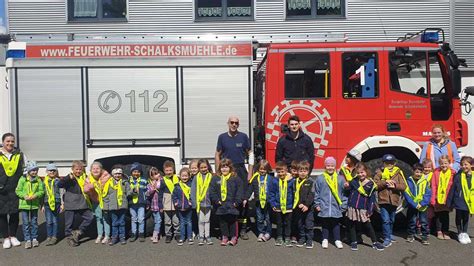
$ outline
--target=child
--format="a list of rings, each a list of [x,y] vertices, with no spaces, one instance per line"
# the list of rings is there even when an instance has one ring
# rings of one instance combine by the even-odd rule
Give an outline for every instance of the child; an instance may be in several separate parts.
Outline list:
[[[62,200],[62,196],[63,192],[59,187],[59,177],[57,168],[55,164],[51,163],[46,166],[47,174],[44,179],[44,185],[45,195],[42,210],[45,213],[47,233],[46,246],[56,245],[58,238],[57,230],[58,232],[58,219],[59,213],[63,211],[64,207]]]
[[[297,244],[297,242],[299,231],[298,226],[298,222],[296,219],[292,219],[291,226],[291,234],[290,232],[291,237],[290,238],[291,244]],[[298,178],[298,166],[299,162],[295,160],[293,160],[290,165],[289,170],[292,179],[297,180]]]
[[[384,239],[383,244],[385,248],[391,246],[392,242],[395,242],[393,235],[393,227],[397,208],[400,204],[402,195],[406,188],[406,181],[402,171],[396,165],[396,159],[394,155],[390,154],[385,154],[382,158],[383,164],[383,168],[374,178],[378,191],[378,202],[380,209],[380,213],[382,221],[382,227]]]
[[[90,201],[84,190],[86,175],[84,172],[84,164],[80,161],[72,161],[72,173],[60,179],[59,183],[59,187],[65,190],[64,196],[65,222],[65,235],[70,246],[75,247],[79,245],[80,238],[86,230],[93,220],[93,214],[90,209],[91,205]],[[80,215],[83,219],[77,230],[73,231],[72,229],[74,222],[75,215]]]
[[[470,244],[471,240],[468,234],[469,215],[474,215],[474,182],[473,167],[473,158],[469,156],[465,156],[461,158],[461,171],[458,172],[454,178],[454,182],[448,198],[447,206],[456,209],[456,215],[455,220],[458,233],[458,241],[462,244]]]
[[[349,193],[348,202],[348,208],[346,215],[349,221],[349,227],[351,246],[351,250],[356,251],[358,250],[357,244],[358,246],[356,231],[357,225],[364,226],[372,242],[372,247],[379,251],[383,251],[384,249],[383,245],[378,242],[370,218],[373,213],[374,206],[376,201],[375,197],[376,185],[374,181],[370,178],[370,171],[364,163],[359,162],[354,169],[357,174],[355,178],[350,181],[348,189]]]
[[[299,162],[295,160],[293,160],[290,165],[290,169],[288,170],[290,170],[291,178],[295,179],[295,181],[298,177],[298,166]]]
[[[288,172],[287,165],[283,162],[278,162],[276,165],[276,170],[277,178],[272,179],[269,186],[269,191],[270,205],[273,211],[276,220],[277,228],[277,236],[275,244],[276,246],[280,246],[284,244],[288,247],[292,247],[293,246],[290,240],[291,226],[294,198],[294,184],[295,180]]]
[[[450,158],[446,155],[442,155],[439,159],[439,168],[435,169],[431,182],[432,195],[431,196],[431,204],[434,209],[434,217],[436,225],[437,234],[437,238],[441,240],[447,240],[451,239],[448,232],[449,228],[449,213],[450,211],[446,203],[447,196],[449,195],[452,185],[455,171],[450,167]]]
[[[243,193],[241,179],[236,176],[232,163],[229,159],[222,159],[219,165],[218,176],[211,181],[211,195],[210,193],[211,201],[216,209],[216,215],[218,216],[222,238],[221,239],[221,246],[228,246],[226,245],[234,246],[237,244],[238,232],[238,225],[237,218],[239,214],[239,206],[242,202]]]
[[[429,183],[430,188],[431,186],[431,182],[433,174],[433,165],[432,161],[428,159],[424,159],[422,162],[423,170],[423,177],[427,179]]]
[[[148,197],[150,210],[152,213],[154,221],[154,226],[153,235],[151,239],[154,244],[158,243],[160,234],[161,223],[162,219],[161,218],[161,214],[163,211],[163,196],[161,184],[161,174],[157,168],[152,167],[149,172],[150,180],[147,189],[146,196]]]
[[[190,161],[189,166],[191,177],[190,176],[190,181],[193,181],[196,176],[199,172],[199,160],[195,159],[194,159]]]
[[[428,245],[428,235],[429,233],[427,217],[427,209],[430,203],[431,195],[431,190],[427,176],[423,175],[423,166],[417,162],[413,167],[414,171],[413,176],[407,179],[407,187],[404,193],[404,196],[408,204],[407,216],[408,224],[408,233],[407,242],[413,242],[416,231],[417,218],[421,225],[422,241],[422,245]]]
[[[293,219],[297,221],[299,232],[299,239],[296,247],[303,247],[305,244],[307,249],[313,249],[314,223],[314,217],[313,204],[315,193],[313,182],[309,177],[309,169],[310,165],[308,161],[303,161],[298,164],[298,178],[295,182],[295,196],[293,208],[295,210],[293,215]]]
[[[193,237],[196,238],[199,234],[198,213],[197,215],[196,207],[194,203],[196,202],[195,193],[195,189],[192,187],[191,193],[193,205],[192,219],[192,223]],[[194,180],[196,176],[199,172],[199,168],[198,164],[199,160],[198,159],[194,159],[190,161],[189,165],[191,176],[190,181],[192,185],[194,184]]]
[[[174,205],[172,199],[172,194],[174,190],[176,184],[178,184],[179,180],[178,176],[175,173],[175,166],[172,161],[166,160],[163,165],[163,170],[165,175],[161,182],[161,186],[163,189],[163,199],[164,221],[165,232],[166,236],[165,243],[171,243],[173,236],[173,230],[177,242],[179,239],[179,219],[175,210]]]
[[[331,230],[335,241],[335,245],[338,249],[342,249],[343,247],[340,236],[340,229],[339,220],[342,216],[343,211],[346,209],[347,203],[347,199],[343,193],[345,180],[343,176],[339,176],[336,171],[336,161],[334,157],[327,157],[324,162],[325,168],[324,173],[316,178],[315,185],[315,196],[314,201],[315,207],[318,212],[318,217],[321,217],[322,223],[322,236],[323,234],[322,247],[326,250],[328,246],[329,230]]]
[[[274,177],[269,174],[272,170],[271,166],[269,162],[265,160],[261,160],[255,167],[256,172],[252,177],[252,178],[249,182],[251,187],[248,191],[247,198],[249,201],[252,193],[256,199],[256,224],[258,236],[257,241],[260,242],[264,242],[268,241],[271,237],[272,228],[272,224],[270,218],[270,214],[271,210],[268,197],[269,185]]]
[[[25,241],[25,248],[28,249],[39,246],[38,237],[38,210],[44,193],[42,181],[37,175],[38,171],[38,167],[35,161],[29,161],[26,165],[26,171],[27,175],[20,178],[15,191],[19,199],[19,209],[21,214],[22,220],[23,233]]]
[[[340,172],[339,170],[339,175],[343,175],[345,179],[347,182],[351,182],[354,178],[356,175],[356,164],[361,161],[362,157],[359,151],[358,151],[354,149],[348,152],[345,159],[345,165],[341,167]]]
[[[105,183],[110,177],[109,173],[103,169],[102,163],[98,162],[93,162],[91,166],[91,171],[85,182],[84,189],[90,200],[92,205],[92,209],[96,218],[97,232],[97,238],[95,242],[97,244],[101,243],[104,244],[108,244],[110,240],[110,226],[102,211],[102,206],[103,206],[101,194],[102,192],[102,188]]]
[[[190,180],[190,169],[185,167],[180,170],[180,180],[175,187],[172,195],[173,201],[174,206],[178,213],[180,224],[180,238],[178,242],[179,246],[183,245],[186,238],[188,239],[188,244],[191,245],[194,243],[192,236],[192,221],[191,223],[192,213],[191,190],[189,179]]]
[[[135,242],[138,237],[140,242],[145,242],[145,208],[147,203],[147,199],[146,195],[148,182],[143,176],[142,164],[136,162],[131,165],[131,176],[129,182],[132,193],[131,197],[129,201],[129,207],[131,218],[131,231],[130,242]],[[138,231],[137,228],[137,223],[138,225]]]
[[[209,188],[213,177],[209,170],[209,163],[206,159],[202,159],[198,161],[199,172],[196,175],[192,182],[191,196],[194,210],[196,210],[198,221],[199,245],[204,245],[204,243],[211,245],[213,244],[212,240],[210,236],[210,222],[211,210],[212,206],[210,198],[210,190]]]
[[[132,195],[129,181],[123,177],[123,170],[120,168],[114,168],[112,171],[112,176],[104,185],[102,193],[103,210],[111,222],[111,240],[108,245],[115,245],[120,241],[121,245],[126,245],[125,226],[125,217],[128,207],[128,202],[127,198]]]

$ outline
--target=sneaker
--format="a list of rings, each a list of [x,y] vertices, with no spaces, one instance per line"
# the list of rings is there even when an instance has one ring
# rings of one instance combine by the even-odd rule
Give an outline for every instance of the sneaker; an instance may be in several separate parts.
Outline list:
[[[263,237],[264,239],[264,235],[263,234],[259,234],[257,238],[257,242],[264,242]]]
[[[138,235],[133,233],[130,235],[129,242],[134,242],[138,239]]]
[[[180,236],[179,235],[175,235],[175,237],[174,237],[176,241],[179,241],[180,240]]]
[[[312,240],[308,240],[306,243],[306,249],[313,249],[314,248],[313,241]]]
[[[58,241],[57,237],[51,237],[49,243],[48,241],[47,245],[52,246],[52,245],[56,245]]]
[[[222,237],[220,244],[222,246],[226,246],[228,243],[228,238],[226,237]]]
[[[303,247],[304,246],[306,242],[305,240],[306,239],[300,238],[297,243],[296,246],[299,247]]]
[[[182,246],[184,242],[184,241],[180,239],[179,241],[178,239],[178,244],[176,245],[181,246]]]
[[[10,237],[10,241],[12,246],[15,247],[21,246],[21,242],[15,237]]]
[[[335,246],[339,249],[343,249],[343,245],[341,241],[340,240],[336,240],[335,242]]]
[[[470,243],[472,242],[470,237],[468,233],[465,233],[465,237],[468,244],[472,244]]]
[[[12,247],[11,243],[10,238],[5,238],[3,241],[3,248],[6,249],[10,249]]]
[[[322,243],[321,244],[323,249],[327,249],[328,247],[328,240],[327,239],[323,239]]]
[[[139,236],[139,242],[145,242],[146,240],[145,234],[144,233],[140,233]]]
[[[165,243],[168,243],[166,244],[171,243],[172,239],[172,236],[166,236]]]
[[[265,234],[263,238],[264,242],[266,242],[271,239],[271,235],[267,233],[268,234]]]
[[[238,241],[237,242],[237,237],[232,237],[232,238],[228,243],[228,245],[232,246],[236,246]]]
[[[189,238],[191,239],[188,239],[188,243],[189,245],[193,245],[194,243],[194,242],[193,238]]]
[[[79,243],[80,237],[82,233],[80,230],[76,230],[72,232],[72,239],[75,241],[73,242]]]
[[[107,236],[103,238],[101,242],[103,244],[108,244],[110,242],[110,238]]]
[[[298,243],[297,238],[293,236],[292,238],[291,236],[291,241],[289,241],[293,244],[297,244]]]
[[[99,244],[102,243],[102,236],[98,236],[95,241],[95,244]]]
[[[33,247],[39,247],[39,241],[37,239],[33,239],[32,243]]]
[[[293,247],[293,245],[292,241],[286,240],[284,243],[286,247]]]
[[[48,246],[50,246],[51,237],[48,236],[45,241],[45,245]]]
[[[283,244],[283,239],[281,238],[277,238],[275,242],[275,246],[282,246]]]
[[[198,245],[201,246],[205,244],[204,238],[199,238]]]
[[[445,240],[449,240],[452,238],[449,236],[449,232],[445,232],[443,233],[444,239]]]
[[[392,242],[388,239],[387,239],[381,244],[385,247],[384,248],[390,247],[392,244]]]
[[[120,241],[121,245],[126,245],[127,242],[125,238],[121,238]]]
[[[440,240],[444,240],[444,236],[442,232],[440,231],[438,231],[437,234],[437,238]]]
[[[426,237],[422,237],[421,243],[424,245],[429,245],[428,238]]]
[[[413,235],[408,235],[406,241],[411,243],[414,242],[415,239]]]
[[[206,244],[209,245],[213,245],[213,242],[211,237],[204,239],[206,240]]]
[[[154,231],[152,236],[151,239],[151,240],[153,244],[157,244],[159,241],[159,232],[155,231]]]
[[[75,241],[74,240],[72,237],[73,236],[71,236],[67,238],[67,242],[69,246],[73,247],[77,247],[79,244]]]
[[[242,229],[240,236],[241,239],[244,240],[248,240],[249,238],[246,230],[244,229]]]
[[[374,242],[376,243],[373,243],[372,248],[378,251],[383,251],[384,249],[384,245],[378,242]]]
[[[458,236],[458,239],[461,244],[468,244],[466,236],[468,234],[464,233],[460,233]]]
[[[394,237],[394,235],[391,235],[391,242],[393,243],[397,243],[397,241]]]
[[[118,237],[112,237],[110,242],[109,243],[110,246],[112,246],[118,243],[119,241]]]
[[[417,234],[418,236],[422,236],[422,233],[421,228],[417,228]]]
[[[29,239],[28,241],[26,241],[25,245],[25,249],[31,249],[32,247],[32,243]]]
[[[353,251],[357,251],[358,249],[358,243],[357,242],[353,242],[349,245],[351,245],[351,250]]]

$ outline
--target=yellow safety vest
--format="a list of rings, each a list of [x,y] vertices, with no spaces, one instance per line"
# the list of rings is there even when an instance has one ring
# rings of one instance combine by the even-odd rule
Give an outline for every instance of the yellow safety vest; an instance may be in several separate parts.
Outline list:
[[[327,174],[329,173],[324,172],[323,175],[325,179],[325,180],[329,187],[332,194],[336,200],[339,205],[342,205],[342,201],[339,196],[338,189],[338,176],[336,172],[335,172],[331,175]]]
[[[421,178],[420,178],[416,183],[412,177],[408,177],[415,183],[415,192],[416,196],[412,193],[408,185],[407,186],[405,190],[405,191],[413,201],[417,204],[421,202],[426,191],[426,189],[429,185],[429,183],[427,179],[423,177]],[[428,206],[424,206],[424,207],[420,209],[420,211],[424,211],[426,210]]]
[[[22,154],[18,153],[11,156],[10,161],[8,158],[5,154],[1,154],[0,159],[1,163],[6,175],[9,177],[12,177],[16,172],[20,163],[21,155]]]
[[[197,200],[196,206],[196,210],[198,214],[200,211],[200,203],[205,199],[210,183],[212,178],[212,174],[210,173],[206,173],[205,177],[205,181],[203,181],[203,178],[201,173],[199,172],[196,176],[197,180],[196,187],[196,202]]]
[[[45,186],[48,199],[48,204],[50,208],[50,210],[54,211],[56,202],[55,201],[55,193],[54,188],[55,178],[51,179],[49,176],[45,176],[44,181]]]
[[[283,181],[280,177],[279,179],[279,183],[280,201],[280,208],[283,214],[285,214],[287,211],[287,200],[288,186],[288,182],[286,178]]]
[[[102,188],[99,180],[96,180],[92,174],[88,175],[89,183],[93,185],[94,189],[98,195],[99,205],[102,209],[103,204],[102,199],[103,199],[102,194]]]
[[[140,189],[141,177],[141,175],[138,179],[134,179],[132,176],[130,179],[130,186],[132,191],[136,188]],[[132,198],[132,200],[133,204],[137,204],[139,199],[139,193],[133,193]]]
[[[348,168],[343,166],[342,168],[341,166],[341,171],[342,171],[347,182],[348,182],[352,181],[354,177],[353,177],[351,172]]]
[[[185,183],[181,181],[179,181],[179,185],[183,192],[185,196],[189,201],[190,198],[191,188]]]
[[[32,176],[27,175],[26,180],[27,184],[28,196],[33,196],[35,192],[37,192],[39,184],[40,184],[39,181],[38,181],[33,184],[31,181]],[[38,178],[37,176],[36,178]]]
[[[179,182],[179,179],[177,175],[173,175],[172,177],[164,176],[164,180],[165,184],[170,192],[172,194],[174,190],[174,186]]]
[[[298,178],[296,181],[296,188],[294,200],[293,208],[296,208],[297,204],[298,205],[300,194],[300,190],[303,184],[305,183],[306,179],[306,178],[302,180],[301,181],[302,182],[298,182],[301,180]]]
[[[464,199],[469,210],[470,214],[474,214],[474,171],[471,171],[471,183],[469,188],[466,175],[463,171],[461,174],[461,183],[463,195]]]
[[[232,174],[227,174],[229,175],[223,175],[221,178],[221,198],[222,202],[226,200],[227,196],[227,182],[229,179],[231,175]]]
[[[364,187],[361,181],[359,181],[359,183],[358,192],[362,195],[366,197],[370,197],[375,190],[377,189],[377,185],[376,184],[371,178],[367,178],[369,182],[372,182],[373,184],[373,186],[370,192],[368,194],[367,192],[364,188]]]
[[[84,173],[79,177],[75,177],[73,173],[69,174],[74,177],[77,181],[77,182],[80,187],[80,188],[89,208],[92,208],[92,205],[88,196],[84,191],[84,186],[86,178],[86,174]]]
[[[433,172],[431,172],[428,174],[423,176],[426,177],[427,181],[430,183],[431,183],[432,175],[433,177]]]
[[[123,194],[122,183],[122,179],[118,180],[118,181],[114,186],[114,178],[110,178],[104,185],[104,187],[102,193],[102,198],[105,198],[107,195],[110,187],[115,190],[117,191],[117,202],[119,207],[121,207],[123,202]],[[100,202],[102,203],[101,207],[103,210],[103,200]]]
[[[259,200],[260,206],[262,209],[265,208],[267,196],[266,189],[267,187],[268,175],[265,175],[263,181],[263,185],[262,182],[261,177],[259,173],[257,173],[259,176],[258,182],[259,190]]]
[[[439,180],[437,194],[437,200],[438,204],[445,204],[447,196],[447,191],[449,183],[451,179],[451,169],[448,169],[444,174],[441,170],[439,176]]]

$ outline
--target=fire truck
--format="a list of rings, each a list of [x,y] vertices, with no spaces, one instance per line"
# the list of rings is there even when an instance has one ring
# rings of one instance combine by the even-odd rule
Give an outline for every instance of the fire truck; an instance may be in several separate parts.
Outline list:
[[[459,147],[467,145],[467,125],[461,116],[461,106],[469,104],[467,97],[460,99],[461,85],[460,67],[463,63],[450,48],[441,29],[427,29],[415,34],[409,34],[392,42],[350,42],[341,34],[226,36],[206,35],[202,36],[114,35],[46,35],[14,36],[7,53],[7,71],[8,105],[4,113],[8,116],[10,130],[16,134],[18,144],[28,157],[43,163],[53,161],[67,168],[71,160],[101,161],[107,169],[116,163],[129,164],[134,161],[161,167],[163,160],[173,160],[178,168],[197,158],[213,158],[218,134],[227,131],[226,119],[233,114],[240,118],[240,130],[251,137],[257,158],[267,158],[274,166],[276,143],[285,132],[288,117],[295,114],[301,118],[303,131],[312,138],[315,148],[315,170],[322,168],[323,157],[334,156],[341,164],[349,150],[354,149],[362,153],[362,160],[376,166],[384,153],[393,153],[399,160],[399,165],[405,169],[419,159],[423,143],[429,139],[432,124],[442,124]],[[473,89],[466,89],[466,95],[474,95]]]

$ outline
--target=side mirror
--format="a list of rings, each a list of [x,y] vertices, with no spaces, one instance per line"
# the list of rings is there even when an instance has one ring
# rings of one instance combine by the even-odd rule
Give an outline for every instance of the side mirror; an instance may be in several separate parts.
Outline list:
[[[468,96],[474,96],[474,86],[468,86],[470,87],[466,87],[464,91],[464,93]]]

